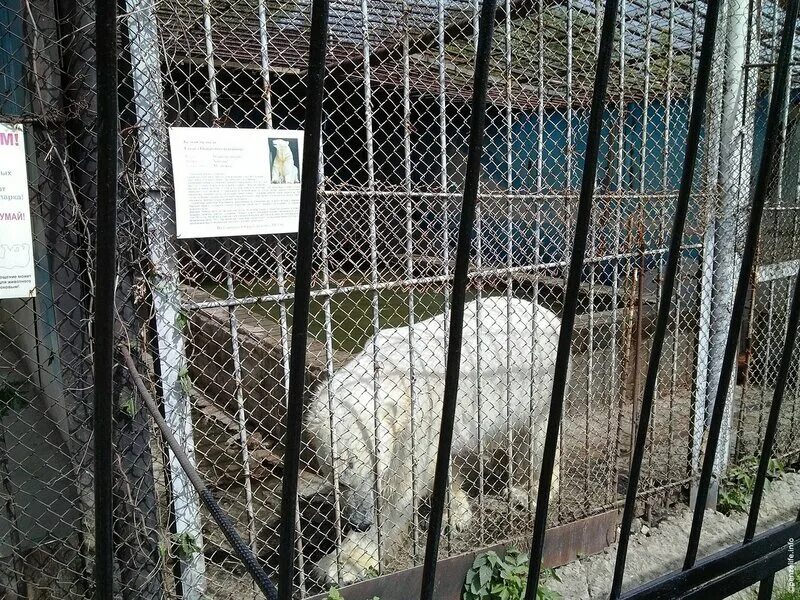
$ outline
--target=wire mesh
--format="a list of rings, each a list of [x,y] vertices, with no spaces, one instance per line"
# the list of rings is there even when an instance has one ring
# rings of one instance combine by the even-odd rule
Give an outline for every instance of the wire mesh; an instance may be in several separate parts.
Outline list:
[[[296,595],[307,597],[326,586],[421,565],[438,424],[438,398],[460,203],[465,175],[468,111],[480,3],[463,0],[336,0],[331,7],[320,192],[308,346],[308,413],[322,424],[304,445],[300,478]],[[280,483],[297,238],[290,234],[202,239],[176,239],[168,130],[172,126],[303,129],[310,3],[297,0],[127,0],[120,14],[121,163],[118,310],[122,334],[178,437],[252,549],[272,571],[277,565]],[[474,437],[454,458],[441,558],[530,535],[546,409],[534,387],[546,385],[552,364],[580,179],[599,32],[600,2],[501,1],[493,45],[486,138],[468,293],[473,319],[467,326],[463,388],[473,404],[458,435]],[[37,272],[37,298],[0,301],[0,477],[4,502],[0,524],[0,588],[7,597],[81,598],[92,590],[91,331],[95,153],[92,1],[13,0],[0,7],[0,121],[24,124]],[[559,480],[550,509],[552,524],[563,524],[620,507],[677,190],[705,5],[667,0],[621,0],[592,223],[560,443]],[[642,510],[647,515],[682,497],[697,473],[708,398],[713,398],[714,361],[721,347],[715,335],[741,241],[755,147],[759,148],[782,9],[767,2],[728,3],[728,26],[721,31],[705,131],[640,487]],[[149,420],[124,369],[118,368],[115,403],[116,583],[121,597],[260,598]],[[785,143],[767,210],[734,396],[730,445],[734,464],[757,454],[766,419],[798,260],[797,70],[795,66]],[[800,404],[796,371],[790,379],[774,453],[788,464],[800,453]],[[354,490],[372,499],[374,523],[366,534],[353,529]],[[728,67],[739,59],[745,76],[740,100],[726,100]],[[530,404],[521,421],[513,400],[522,397]]]
[[[757,436],[763,434],[774,388],[778,361],[786,331],[791,293],[797,271],[797,211],[798,189],[796,153],[797,149],[797,64],[792,62],[790,68],[785,124],[781,133],[780,157],[774,169],[766,203],[761,242],[749,300],[749,318],[743,326],[736,406],[734,461],[745,470],[751,470],[760,442]],[[746,102],[750,105],[747,117],[755,123],[755,132],[766,118],[766,104],[765,91],[772,81],[779,43],[782,10],[765,6],[752,18],[761,20],[762,26],[750,34],[749,87]],[[798,402],[796,369],[792,369],[787,386],[786,405],[782,406],[773,456],[783,465],[795,463],[798,451],[796,447]],[[752,146],[758,147],[759,138],[757,132]],[[754,151],[753,164],[760,157]]]

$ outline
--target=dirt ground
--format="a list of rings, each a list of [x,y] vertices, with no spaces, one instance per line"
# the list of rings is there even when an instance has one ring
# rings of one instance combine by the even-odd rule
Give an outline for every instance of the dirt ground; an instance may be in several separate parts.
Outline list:
[[[653,528],[642,527],[641,520],[634,525],[639,531],[631,537],[624,586],[626,590],[681,567],[686,549],[692,514],[688,509],[684,509]],[[613,571],[617,545],[613,544],[604,552],[569,564],[556,570],[562,581],[552,581],[550,587],[566,600],[579,599],[594,600],[608,598]],[[797,504],[800,497],[800,473],[788,473],[781,480],[773,481],[764,494],[759,521],[759,532],[795,519],[797,515]],[[703,557],[730,545],[742,542],[747,514],[738,512],[727,516],[709,509],[705,516],[699,556]],[[738,600],[751,600],[755,597],[750,589],[731,596]]]

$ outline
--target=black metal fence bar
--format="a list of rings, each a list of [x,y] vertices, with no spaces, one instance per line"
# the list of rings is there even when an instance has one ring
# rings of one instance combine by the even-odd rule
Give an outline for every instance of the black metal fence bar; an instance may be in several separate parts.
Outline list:
[[[787,326],[787,332],[775,385],[772,402],[764,435],[764,439],[752,498],[743,542],[748,543],[754,538],[770,459],[777,430],[780,412],[790,371],[792,367],[792,360],[796,341],[798,325],[800,321],[800,272],[797,273]]]
[[[674,219],[672,225],[670,245],[666,268],[663,279],[655,332],[653,338],[633,452],[610,598],[619,599],[623,581],[632,522],[635,516],[636,500],[655,394],[662,352],[669,322],[675,284],[681,253],[681,247],[688,210],[707,99],[721,0],[709,0],[703,34],[701,51],[686,143],[686,148]]]
[[[536,597],[541,569],[550,493],[567,381],[572,337],[577,309],[581,275],[591,218],[592,203],[596,179],[606,93],[611,62],[618,7],[618,0],[607,0],[604,12],[590,115],[575,232],[573,242],[554,372],[554,379],[539,482],[525,600],[532,600]]]
[[[117,192],[118,170],[118,118],[116,24],[117,6],[114,0],[97,1],[96,10],[97,133],[97,183],[94,328],[95,343],[93,360],[94,368],[94,492],[95,518],[95,599],[105,600],[113,598],[113,569],[114,557],[113,534],[113,400],[114,327],[116,276]]]
[[[795,283],[787,326],[787,332],[775,385],[774,393],[768,419],[756,478],[743,543],[747,544],[751,542],[755,534],[770,459],[777,430],[779,418],[793,357],[797,334],[798,323],[800,323],[800,272],[797,273]],[[760,582],[758,599],[771,599],[774,583],[774,575],[771,575]]]
[[[764,145],[753,194],[750,218],[743,251],[721,371],[707,441],[684,565],[685,569],[691,568],[695,563],[712,474],[715,461],[726,401],[738,345],[738,341],[753,264],[758,242],[760,226],[774,159],[778,152],[786,98],[786,90],[799,0],[789,0],[786,7],[781,42],[769,108]]]
[[[777,552],[783,552],[783,566],[786,562],[786,548],[790,539],[797,539],[800,534],[800,522],[789,522],[756,536],[751,543],[743,545],[739,544],[725,549],[700,560],[690,569],[670,573],[623,594],[621,598],[625,600],[663,600],[680,597],[688,591],[701,588],[710,582],[723,578],[727,573],[743,568],[761,557]],[[752,584],[765,576],[755,577]]]
[[[758,600],[771,600],[774,586],[774,574],[772,574],[767,577],[760,582],[758,593]]]
[[[319,177],[322,113],[328,28],[329,0],[314,0],[312,7],[310,35],[309,64],[306,80],[306,104],[299,221],[295,278],[295,293],[290,353],[288,399],[282,483],[278,589],[280,600],[292,600],[295,550],[295,529],[301,436],[303,397],[305,385],[305,369],[313,251]]]
[[[486,100],[495,16],[496,0],[483,0],[479,23],[470,122],[470,131],[463,199],[462,203],[452,290],[452,300],[449,327],[442,414],[430,514],[428,526],[420,595],[420,600],[432,600],[435,589],[435,581],[438,552],[449,474],[450,459],[459,382],[464,313],[469,263],[480,176],[485,124]]]

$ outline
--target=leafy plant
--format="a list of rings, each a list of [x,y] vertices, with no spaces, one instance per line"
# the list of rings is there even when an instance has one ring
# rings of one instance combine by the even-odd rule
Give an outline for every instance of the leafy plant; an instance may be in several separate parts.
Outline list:
[[[126,415],[130,418],[133,418],[137,412],[135,399],[132,393],[129,393],[121,396],[120,406],[120,410]]]
[[[767,477],[769,480],[774,479],[778,479],[782,477],[786,472],[786,467],[782,461],[776,458],[771,458],[768,463],[767,472]]]
[[[342,595],[338,588],[331,587],[328,591],[326,598],[326,600],[344,600]],[[380,597],[375,596],[370,600],[380,600]]]
[[[800,600],[800,568],[795,567],[792,579],[788,579],[777,589],[773,592],[773,600]]]
[[[194,389],[192,381],[189,372],[187,365],[183,365],[179,371],[178,377],[181,388],[184,394],[188,397],[192,396]]]
[[[176,313],[175,322],[175,326],[180,332],[184,331],[188,323],[188,318],[185,312],[180,312]]]
[[[730,467],[721,482],[717,509],[722,513],[727,515],[735,511],[744,512],[748,510],[755,485],[755,476],[758,466],[758,458],[752,457],[739,464]],[[782,461],[772,458],[768,464],[766,485],[770,480],[779,478],[785,474],[785,467]]]
[[[336,588],[331,587],[328,592],[327,596],[327,600],[344,600],[339,590]]]
[[[521,600],[524,596],[528,572],[528,558],[526,554],[510,548],[502,558],[493,551],[478,555],[467,573],[462,596],[463,600]],[[560,595],[546,587],[546,581],[550,579],[560,580],[553,570],[545,570],[542,574],[541,580],[537,593],[537,600],[558,600]]]
[[[749,461],[741,465],[737,465],[729,468],[724,478],[721,483],[717,508],[722,513],[726,515],[736,511],[743,512],[747,510],[753,492],[755,480],[752,467]]]
[[[187,532],[183,532],[174,536],[174,544],[176,556],[185,560],[190,558],[200,551],[200,547],[198,546],[194,536]]]

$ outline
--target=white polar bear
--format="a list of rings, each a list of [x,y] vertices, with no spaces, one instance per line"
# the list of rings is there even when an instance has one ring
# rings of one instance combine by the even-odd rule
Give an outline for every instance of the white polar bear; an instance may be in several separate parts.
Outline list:
[[[298,167],[295,165],[293,156],[288,141],[281,139],[272,140],[272,142],[276,150],[276,154],[272,164],[272,184],[294,184],[299,183]]]
[[[397,548],[420,504],[432,491],[442,410],[446,348],[446,320],[442,314],[408,327],[382,330],[355,356],[314,393],[306,415],[306,428],[321,468],[339,485],[342,517],[351,524],[351,531],[342,539],[337,566],[337,551],[325,556],[316,565],[317,576],[330,583],[350,584],[378,570],[378,527],[374,526],[377,507],[380,511],[380,545],[384,552]],[[465,308],[459,392],[452,447],[453,467],[448,521],[455,529],[467,528],[473,514],[456,464],[476,463],[480,437],[486,457],[507,447],[510,432],[513,437],[511,501],[531,506],[535,503],[520,482],[538,482],[560,324],[560,319],[548,309],[523,300],[492,297],[469,303]],[[554,493],[558,485],[558,456],[553,481]],[[410,378],[412,364],[414,383]]]

